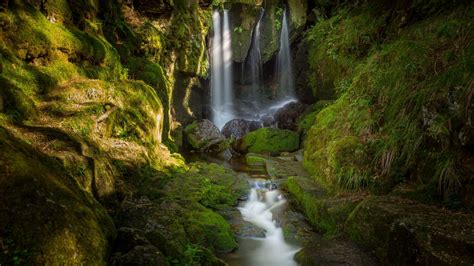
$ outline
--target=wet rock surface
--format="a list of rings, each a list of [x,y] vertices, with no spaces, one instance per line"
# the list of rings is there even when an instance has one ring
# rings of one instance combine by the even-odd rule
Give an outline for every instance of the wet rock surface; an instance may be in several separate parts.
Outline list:
[[[307,105],[297,102],[290,102],[276,112],[274,117],[277,123],[278,128],[290,130],[294,131],[298,131],[298,126],[297,124],[298,120],[305,111],[307,107]]]
[[[236,139],[241,139],[244,135],[262,128],[262,123],[261,123],[257,121],[252,121],[241,119],[234,119],[228,122],[227,122],[223,129],[222,128],[222,133],[225,137],[230,138],[232,137]]]

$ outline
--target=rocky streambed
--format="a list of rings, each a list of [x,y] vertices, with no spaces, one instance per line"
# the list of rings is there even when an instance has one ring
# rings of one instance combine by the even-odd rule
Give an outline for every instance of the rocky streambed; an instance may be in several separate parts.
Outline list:
[[[308,178],[308,175],[298,160],[301,154],[297,152],[285,156],[273,157],[255,154],[249,154],[244,158],[235,158],[229,161],[224,161],[213,157],[198,155],[191,156],[193,160],[203,160],[223,165],[245,175],[248,186],[248,193],[241,197],[238,205],[234,208],[221,213],[230,224],[238,242],[238,248],[232,252],[222,254],[221,258],[230,265],[376,265],[376,260],[346,237],[335,235],[328,238],[308,221],[294,196],[287,191],[287,180],[289,176],[304,178]]]

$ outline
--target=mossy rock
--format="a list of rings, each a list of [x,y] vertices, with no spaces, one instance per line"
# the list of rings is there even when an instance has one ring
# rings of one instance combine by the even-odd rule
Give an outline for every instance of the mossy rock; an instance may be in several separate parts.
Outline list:
[[[212,147],[224,141],[225,137],[221,134],[219,130],[211,121],[205,119],[200,121],[196,121],[189,125],[185,127],[184,132],[187,141],[193,149],[203,151],[209,150]]]
[[[232,31],[232,54],[234,62],[243,62],[247,57],[249,49],[251,45],[253,32],[258,20],[260,16],[261,8],[255,5],[255,3],[251,4],[252,5],[247,4],[233,3],[231,11],[232,19],[234,27]]]
[[[1,209],[0,229],[2,233],[3,253],[0,257],[0,264],[74,264],[105,265],[111,248],[110,244],[115,235],[115,228],[112,220],[105,210],[90,194],[83,190],[70,174],[56,161],[35,150],[27,143],[17,139],[0,126],[0,169],[3,173],[0,179],[0,190],[3,199],[1,205],[6,204]]]
[[[328,106],[332,103],[332,101],[322,100],[317,102],[310,106],[309,110],[299,118],[297,122],[298,130],[300,132],[304,134],[309,131],[310,128],[317,123],[316,117],[319,112],[323,109]]]
[[[247,165],[254,166],[265,166],[266,164],[266,160],[260,156],[256,154],[249,154],[251,153],[248,154],[247,153],[245,157]]]
[[[229,252],[238,246],[228,222],[219,214],[233,208],[239,198],[247,192],[248,185],[244,178],[231,170],[215,164],[192,163],[189,168],[176,171],[165,176],[161,173],[148,169],[142,179],[135,197],[125,200],[117,217],[117,223],[119,227],[133,228],[138,234],[160,250],[169,260],[171,264],[193,264],[198,262],[204,265],[218,265],[222,263],[212,252]],[[121,253],[135,250],[133,246]]]
[[[471,265],[474,261],[474,256],[472,252],[472,248],[474,241],[474,226],[472,222],[474,218],[472,213],[455,213],[432,206],[425,205],[414,201],[392,196],[372,196],[363,201],[352,213],[346,223],[346,231],[356,242],[366,248],[372,249],[382,263],[389,263],[394,261],[407,265],[415,263],[437,265]]]
[[[247,152],[260,153],[274,153],[289,152],[297,150],[299,147],[300,142],[298,133],[292,131],[273,128],[262,128],[244,136],[241,140],[238,146],[239,150]]]
[[[344,225],[350,214],[363,199],[365,195],[349,194],[338,196],[333,194],[329,188],[325,187],[320,183],[317,183],[308,178],[302,177],[289,177],[286,183],[289,193],[295,198],[297,203],[301,208],[312,225],[328,235],[334,235],[341,234],[344,230]]]

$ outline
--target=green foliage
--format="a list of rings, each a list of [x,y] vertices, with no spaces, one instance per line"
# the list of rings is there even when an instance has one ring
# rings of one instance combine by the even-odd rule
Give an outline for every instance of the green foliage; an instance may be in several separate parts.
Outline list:
[[[458,134],[466,121],[462,112],[467,108],[463,103],[472,83],[473,47],[467,40],[472,38],[472,12],[467,12],[465,7],[445,10],[441,13],[398,29],[398,19],[386,21],[388,13],[382,13],[375,17],[375,10],[365,6],[363,8],[340,9],[330,18],[319,21],[308,33],[306,37],[313,45],[310,51],[311,68],[315,71],[312,85],[322,89],[334,87],[340,96],[336,102],[316,115],[314,126],[309,131],[305,146],[305,165],[316,178],[347,188],[360,188],[368,184],[391,185],[416,176],[417,182],[428,183],[436,180],[441,191],[448,193],[455,192],[463,182],[462,172],[466,170],[455,155],[460,153]],[[380,36],[381,29],[385,30],[385,36]]]
[[[238,33],[242,33],[244,31],[242,27],[240,26],[238,26],[234,28],[234,32]]]
[[[277,7],[275,11],[276,17],[275,22],[274,20],[275,25],[275,29],[278,31],[280,31],[282,27],[282,18],[284,11],[284,9],[279,7]]]

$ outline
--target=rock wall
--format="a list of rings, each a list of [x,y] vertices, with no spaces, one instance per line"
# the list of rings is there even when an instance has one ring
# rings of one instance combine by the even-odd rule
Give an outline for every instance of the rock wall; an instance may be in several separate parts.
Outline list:
[[[104,265],[110,263],[125,264],[131,261],[146,264],[169,264],[222,263],[214,256],[213,251],[227,251],[236,245],[227,223],[216,211],[234,204],[240,190],[225,191],[208,180],[210,175],[221,177],[225,171],[216,165],[210,170],[189,170],[181,156],[170,151],[177,149],[172,132],[182,124],[201,116],[200,79],[207,75],[206,37],[208,33],[211,10],[205,1],[68,1],[26,1],[4,1],[0,13],[0,173],[0,264],[73,264]],[[181,237],[175,242],[155,230],[143,231],[142,221],[152,221],[154,225],[167,228],[166,234]],[[190,198],[180,199],[173,189],[182,192],[181,181],[188,176],[194,176],[186,194]],[[173,215],[158,220],[165,195]],[[140,203],[159,211],[148,216],[134,216],[141,211]],[[204,200],[196,198],[190,190],[198,188]],[[193,206],[192,213],[184,217],[181,213],[190,211],[187,206]],[[229,180],[235,181],[234,172],[229,172]],[[124,217],[135,218],[125,224]],[[217,173],[201,174],[212,170]],[[177,226],[168,228],[169,222]],[[215,191],[220,195],[209,195]]]

